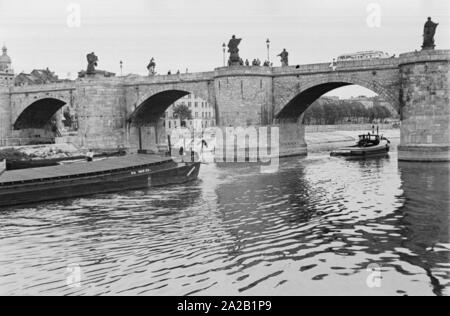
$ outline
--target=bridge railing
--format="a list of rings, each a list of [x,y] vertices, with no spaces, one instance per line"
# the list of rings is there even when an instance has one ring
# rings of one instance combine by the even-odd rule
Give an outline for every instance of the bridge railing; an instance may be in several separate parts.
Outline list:
[[[343,70],[355,70],[362,69],[360,70],[387,68],[398,67],[399,63],[399,58],[384,58],[382,59],[359,60],[351,61],[340,61],[335,63],[336,68],[333,71],[332,61],[327,63],[323,63],[300,65],[295,65],[287,67],[277,67],[271,69],[275,75],[279,74],[300,73],[306,73],[329,72]]]
[[[75,88],[75,83],[73,82],[62,82],[60,83],[54,83],[26,85],[17,86],[11,87],[10,92],[12,94],[31,93],[35,92],[39,92],[65,90],[74,90]]]
[[[210,80],[214,78],[214,72],[200,72],[198,73],[185,73],[166,75],[160,75],[158,74],[154,76],[147,76],[125,77],[121,78],[125,81],[125,85],[147,84],[160,83],[165,83],[189,81],[199,81]]]

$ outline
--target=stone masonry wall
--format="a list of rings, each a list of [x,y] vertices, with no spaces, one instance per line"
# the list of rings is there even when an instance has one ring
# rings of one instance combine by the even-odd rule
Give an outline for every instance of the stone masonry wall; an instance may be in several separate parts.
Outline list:
[[[115,148],[118,146],[126,146],[126,107],[123,87],[111,80],[93,78],[95,79],[88,79],[77,82],[77,88],[75,96],[79,123],[79,128],[78,132],[79,138],[79,146],[95,148]]]
[[[9,88],[4,86],[0,86],[0,140],[4,139],[11,136],[11,116],[10,105]],[[0,146],[2,146],[1,142]]]
[[[450,97],[449,93],[450,81],[450,51],[435,51],[431,50],[401,55],[401,61],[402,109],[401,143],[399,149],[399,160],[450,160],[449,150],[450,146]]]
[[[242,68],[238,66],[239,76],[234,68],[218,69],[214,83],[215,97],[218,111],[216,113],[219,120],[218,125],[224,127],[231,126],[240,127],[266,125],[271,123],[273,115],[273,111],[272,106],[273,102],[272,87],[272,78],[270,74],[270,68],[257,67],[252,69],[251,67]]]

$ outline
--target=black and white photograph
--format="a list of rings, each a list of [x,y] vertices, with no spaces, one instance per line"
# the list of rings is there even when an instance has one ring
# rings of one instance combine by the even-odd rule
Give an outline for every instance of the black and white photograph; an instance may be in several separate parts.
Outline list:
[[[0,0],[0,296],[134,296],[157,297],[153,304],[173,313],[275,312],[301,296],[450,296],[450,1],[441,0]]]

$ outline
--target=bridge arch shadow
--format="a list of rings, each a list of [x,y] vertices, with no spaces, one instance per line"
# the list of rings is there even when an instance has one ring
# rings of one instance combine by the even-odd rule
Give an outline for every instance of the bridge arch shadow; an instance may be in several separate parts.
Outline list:
[[[172,105],[178,100],[191,93],[186,91],[180,90],[168,90],[154,94],[147,98],[140,104],[136,107],[134,111],[128,117],[128,123],[133,125],[140,126],[157,123],[160,118],[162,118],[167,109]]]
[[[324,79],[313,81],[301,87],[301,91],[296,95],[275,115],[275,119],[279,121],[298,119],[312,104],[322,96],[333,90],[344,87],[353,85],[362,87],[370,90],[376,93],[390,104],[392,108],[390,110],[397,113],[400,113],[400,97],[393,94],[376,82],[367,82],[360,80],[335,80]]]
[[[14,130],[33,129],[43,129],[49,122],[52,118],[63,106],[67,104],[66,102],[59,99],[51,98],[44,98],[33,102],[23,110],[15,121],[13,126]]]

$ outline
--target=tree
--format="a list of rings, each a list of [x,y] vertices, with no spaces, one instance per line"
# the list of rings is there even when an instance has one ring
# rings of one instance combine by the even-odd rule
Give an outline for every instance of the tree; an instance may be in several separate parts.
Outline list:
[[[353,123],[369,123],[377,121],[382,121],[392,116],[391,112],[385,107],[380,105],[375,105],[374,107],[366,109],[362,103],[350,100],[328,101],[319,100],[315,102],[305,111],[304,122],[307,125],[321,125],[325,124],[329,125]]]
[[[178,105],[174,108],[173,113],[174,117],[180,119],[181,121],[190,120],[192,119],[192,112],[190,108],[186,105],[185,104],[181,104],[179,105]]]

